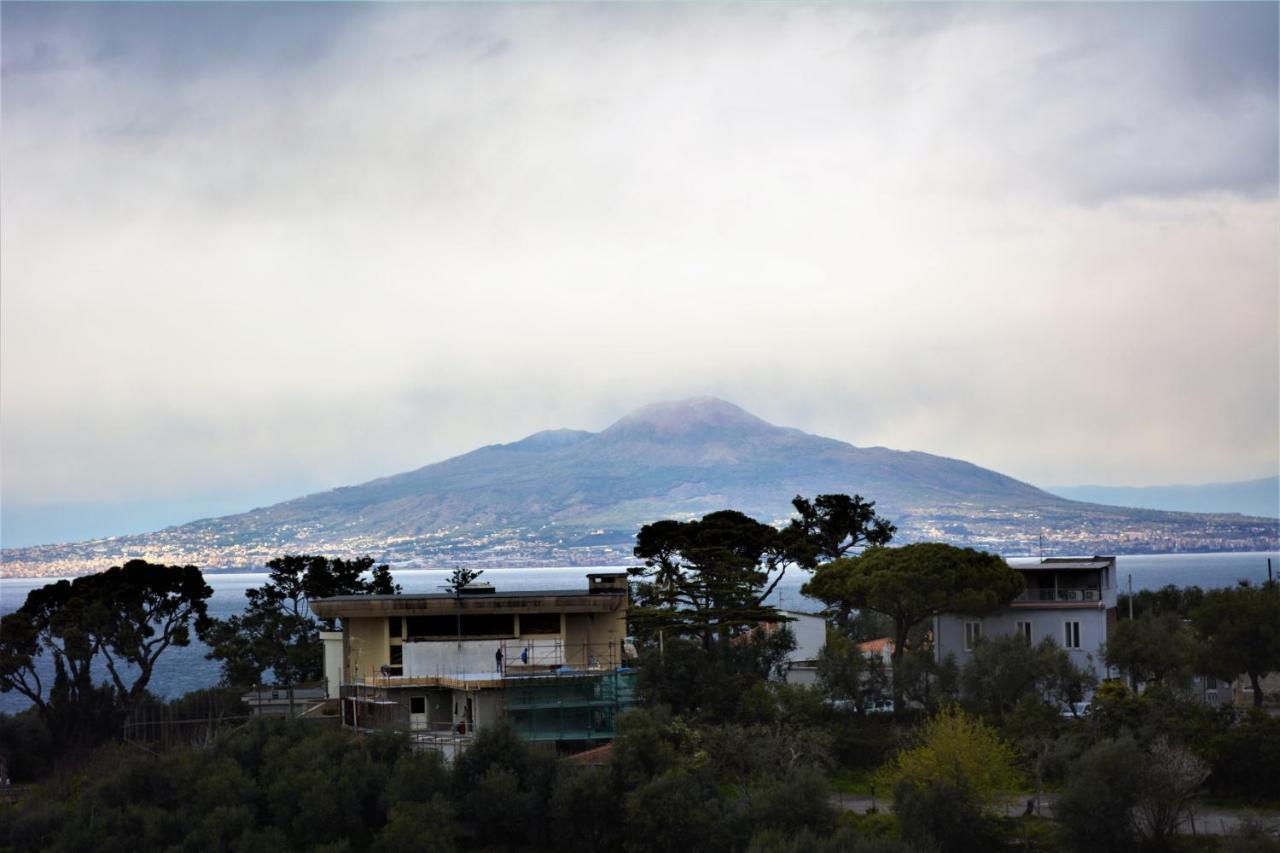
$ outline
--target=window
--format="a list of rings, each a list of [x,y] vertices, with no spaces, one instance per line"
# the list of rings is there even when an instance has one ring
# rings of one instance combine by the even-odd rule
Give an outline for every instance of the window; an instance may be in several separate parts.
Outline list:
[[[519,626],[522,635],[559,634],[561,627],[560,613],[528,613],[520,615]]]
[[[965,651],[972,651],[982,636],[982,622],[964,622],[965,634]]]
[[[460,632],[463,637],[488,636],[514,637],[514,617],[510,614],[463,614],[460,619],[454,615],[406,616],[406,634],[408,638],[438,638],[453,637]]]
[[[1032,640],[1032,630],[1031,623],[1019,621],[1015,625],[1015,635],[1025,639],[1029,644]]]
[[[415,697],[411,697],[410,702],[411,706],[410,711],[413,714],[426,714],[426,702],[425,697],[417,696]]]
[[[393,665],[403,665],[403,645],[392,645],[390,648],[390,663]]]
[[[402,636],[402,621],[400,617],[391,617],[388,619],[389,631],[389,637],[394,638],[398,638]]]
[[[1068,621],[1064,623],[1065,633],[1065,647],[1069,649],[1076,649],[1080,648],[1080,623],[1077,621]]]

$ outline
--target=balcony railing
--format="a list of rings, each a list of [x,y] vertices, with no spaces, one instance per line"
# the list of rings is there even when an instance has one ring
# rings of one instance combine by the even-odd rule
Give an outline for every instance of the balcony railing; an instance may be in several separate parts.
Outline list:
[[[1102,590],[1096,589],[1028,589],[1014,599],[1014,603],[1065,602],[1083,603],[1092,602],[1098,602],[1102,600]]]

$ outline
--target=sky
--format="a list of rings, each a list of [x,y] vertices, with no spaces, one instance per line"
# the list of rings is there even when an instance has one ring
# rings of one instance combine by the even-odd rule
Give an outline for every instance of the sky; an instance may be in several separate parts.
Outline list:
[[[714,394],[771,421],[848,441],[956,456],[1036,484],[1150,485],[1255,479],[1280,470],[1280,225],[1277,3],[799,5],[93,4],[0,5],[0,540],[6,547],[146,530],[383,476],[550,427],[598,429],[650,401]]]

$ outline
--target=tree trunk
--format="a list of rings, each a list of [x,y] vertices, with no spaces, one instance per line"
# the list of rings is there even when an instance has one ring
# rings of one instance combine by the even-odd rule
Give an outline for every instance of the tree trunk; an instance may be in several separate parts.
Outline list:
[[[894,645],[891,658],[893,671],[892,676],[892,687],[894,703],[894,711],[895,715],[902,712],[903,708],[902,663],[905,653],[907,636],[910,628],[910,624],[896,623]]]
[[[1259,674],[1250,672],[1249,676],[1253,692],[1253,703],[1255,708],[1262,708],[1264,698]]]

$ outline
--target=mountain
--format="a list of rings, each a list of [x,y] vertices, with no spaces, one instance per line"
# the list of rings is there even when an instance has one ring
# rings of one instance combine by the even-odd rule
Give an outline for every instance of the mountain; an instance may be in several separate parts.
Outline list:
[[[901,541],[939,539],[1008,553],[1033,553],[1044,531],[1050,548],[1059,552],[1225,550],[1275,547],[1276,522],[1228,515],[1196,515],[1120,508],[1071,501],[974,464],[925,453],[863,447],[771,424],[723,400],[700,398],[652,405],[630,413],[600,433],[551,429],[512,443],[492,445],[409,472],[299,498],[240,514],[202,520],[150,534],[4,551],[4,571],[9,575],[90,570],[135,556],[212,566],[256,566],[284,552],[321,552],[334,555],[372,554],[379,559],[427,565],[482,563],[494,565],[615,564],[627,561],[635,531],[643,524],[663,517],[690,518],[729,506],[771,523],[787,519],[792,496],[836,492],[856,493],[876,501],[878,510],[898,523]]]
[[[1073,500],[1110,504],[1125,507],[1136,507],[1191,512],[1233,512],[1254,516],[1274,518],[1280,517],[1280,475],[1253,480],[1195,485],[1176,485],[1141,487],[1114,487],[1090,485],[1048,487],[1049,492]]]

